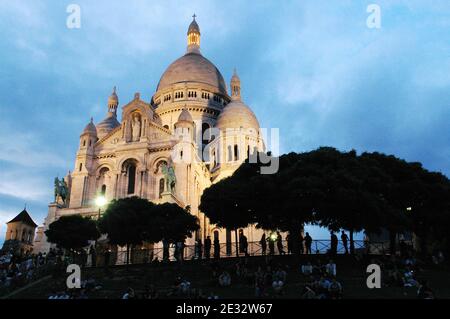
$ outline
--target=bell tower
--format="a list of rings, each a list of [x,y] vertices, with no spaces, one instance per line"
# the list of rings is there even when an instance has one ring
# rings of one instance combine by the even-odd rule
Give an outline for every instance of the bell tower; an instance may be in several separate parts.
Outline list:
[[[237,72],[235,68],[234,71],[233,75],[231,79],[231,96],[232,100],[241,100],[241,85],[239,75],[238,77]]]
[[[200,53],[200,41],[201,35],[199,26],[196,21],[196,16],[194,13],[193,18],[193,20],[189,26],[187,34],[187,40],[188,44],[187,53]]]

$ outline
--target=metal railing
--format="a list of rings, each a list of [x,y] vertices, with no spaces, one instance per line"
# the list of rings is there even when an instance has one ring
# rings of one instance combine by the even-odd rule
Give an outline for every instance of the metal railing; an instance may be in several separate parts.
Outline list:
[[[212,259],[251,256],[278,255],[287,255],[293,253],[288,251],[288,245],[286,241],[282,241],[282,250],[280,251],[276,242],[272,245],[268,243],[265,249],[260,242],[248,242],[247,254],[240,244],[237,248],[235,243],[220,243],[217,248],[213,243],[209,251],[202,246],[201,253],[197,246],[185,246],[182,252],[182,259],[180,253],[177,252],[174,245],[169,246],[168,256],[164,256],[164,252],[163,248],[143,249],[131,249],[129,253],[129,264],[143,264],[150,263],[154,261],[166,261]],[[355,253],[361,253],[377,255],[381,255],[386,254],[389,250],[388,243],[382,242],[372,242],[368,243],[361,240],[354,240],[354,247]],[[105,265],[107,260],[109,265],[122,265],[127,264],[127,250],[111,251],[107,257],[100,254],[97,257],[97,266]],[[311,254],[326,254],[330,252],[331,248],[331,240],[313,240],[311,244]],[[339,242],[337,248],[337,254],[345,254],[346,250],[342,242]],[[306,254],[306,246],[303,244],[303,254]],[[350,253],[350,241],[347,248]],[[239,251],[236,255],[236,249]]]

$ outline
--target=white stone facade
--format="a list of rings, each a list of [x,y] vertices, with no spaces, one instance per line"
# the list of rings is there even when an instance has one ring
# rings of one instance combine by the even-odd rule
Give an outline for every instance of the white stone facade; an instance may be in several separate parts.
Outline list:
[[[171,65],[162,76],[157,89],[150,103],[143,102],[137,92],[132,101],[122,107],[121,122],[116,118],[119,101],[115,88],[108,100],[106,119],[99,124],[89,123],[80,136],[80,145],[76,156],[74,169],[65,179],[70,194],[65,202],[57,198],[49,206],[49,212],[43,226],[39,227],[35,242],[35,251],[47,251],[50,247],[43,233],[50,223],[64,215],[79,214],[86,216],[98,216],[100,212],[95,201],[100,194],[109,201],[130,196],[138,196],[156,203],[171,201],[183,207],[190,206],[192,214],[200,219],[201,231],[195,235],[203,240],[208,236],[214,237],[214,232],[218,232],[221,243],[229,242],[235,237],[225,230],[216,229],[198,209],[202,192],[212,184],[232,174],[246,158],[250,151],[264,151],[264,144],[259,133],[259,124],[253,113],[240,99],[240,80],[235,72],[231,82],[231,97],[227,91],[225,81],[217,68],[200,54],[200,31],[195,19],[189,28],[187,53]],[[167,187],[163,167],[173,167],[176,178],[174,189]],[[262,232],[250,227],[244,231],[250,241],[259,241]]]

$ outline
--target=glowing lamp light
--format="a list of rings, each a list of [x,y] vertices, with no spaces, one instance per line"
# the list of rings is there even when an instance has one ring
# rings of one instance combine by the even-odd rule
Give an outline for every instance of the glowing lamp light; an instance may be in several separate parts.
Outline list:
[[[409,212],[413,211],[412,210],[412,207],[408,207],[405,209]]]
[[[276,233],[272,233],[270,236],[270,238],[272,241],[276,241],[278,237]]]
[[[100,207],[102,207],[106,205],[107,203],[107,201],[105,197],[104,196],[100,196],[98,197],[97,197],[95,201],[97,206]]]

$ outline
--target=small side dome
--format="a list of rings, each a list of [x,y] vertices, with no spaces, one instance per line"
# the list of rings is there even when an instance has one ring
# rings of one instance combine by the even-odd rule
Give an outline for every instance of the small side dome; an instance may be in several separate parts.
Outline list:
[[[115,116],[111,115],[110,115],[96,126],[99,138],[101,139],[102,138],[108,134],[114,129],[121,125],[120,124]]]
[[[215,126],[222,131],[226,131],[228,129],[251,129],[255,131],[255,133],[259,131],[259,123],[255,115],[249,107],[242,102],[241,97],[241,83],[236,71],[235,69],[233,76],[231,80],[231,93],[232,101],[225,107],[221,113],[218,118]]]
[[[251,109],[246,105],[239,100],[235,100],[237,101],[233,101],[227,105],[219,116],[217,121],[215,127],[222,131],[226,131],[228,129],[252,129],[258,132],[260,127],[257,119],[255,115]]]
[[[185,108],[184,108],[181,113],[178,119],[178,122],[188,122],[192,123],[193,121],[193,119],[189,111]]]
[[[83,133],[84,134],[97,135],[97,131],[96,127],[93,122],[93,118],[91,118],[91,120],[89,124],[84,128]]]

